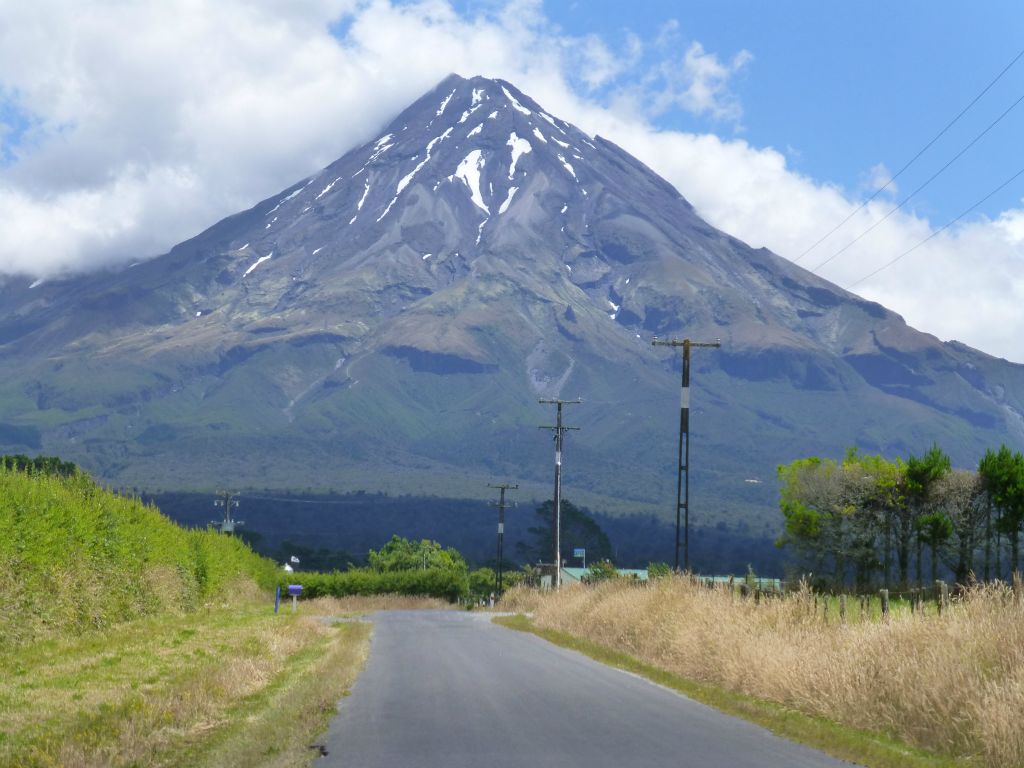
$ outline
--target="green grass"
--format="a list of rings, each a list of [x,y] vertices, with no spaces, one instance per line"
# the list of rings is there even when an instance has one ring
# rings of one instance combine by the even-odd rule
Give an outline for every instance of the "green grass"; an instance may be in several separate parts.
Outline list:
[[[63,478],[0,469],[0,603],[6,608],[0,615],[0,646],[21,645],[54,636],[72,636],[165,611],[191,611],[243,584],[270,587],[277,580],[275,563],[257,555],[237,539],[209,531],[185,530],[139,500],[119,497],[97,486],[85,475]]]
[[[345,694],[362,665],[368,649],[369,625],[355,622],[330,626],[301,612],[273,614],[271,598],[232,607],[200,610],[186,616],[158,615],[76,638],[51,640],[15,650],[6,647],[0,656],[0,765],[33,767],[66,764],[89,766],[235,765],[260,766],[306,765],[314,755],[308,747],[325,728],[339,698]]]
[[[938,755],[911,747],[885,734],[872,733],[844,726],[823,718],[811,716],[766,700],[735,693],[713,685],[692,681],[640,661],[629,655],[563,632],[536,627],[528,617],[520,615],[493,618],[496,623],[514,630],[529,632],[558,645],[577,651],[605,664],[637,674],[727,714],[753,722],[782,737],[811,746],[838,758],[869,768],[963,768],[981,763]]]

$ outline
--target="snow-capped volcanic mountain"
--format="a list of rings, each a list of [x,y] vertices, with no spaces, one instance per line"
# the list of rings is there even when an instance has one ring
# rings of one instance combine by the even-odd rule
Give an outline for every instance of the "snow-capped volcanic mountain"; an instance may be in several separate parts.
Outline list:
[[[477,496],[495,477],[520,479],[539,496],[547,493],[551,439],[535,427],[551,420],[537,398],[583,396],[566,449],[566,493],[605,509],[672,512],[678,395],[678,357],[650,345],[652,335],[722,340],[722,350],[694,353],[694,508],[732,517],[774,505],[773,466],[799,455],[840,452],[849,444],[890,453],[923,450],[936,440],[962,462],[972,461],[984,447],[1024,437],[1024,368],[918,332],[880,305],[865,301],[763,249],[756,250],[708,225],[673,187],[613,143],[580,132],[504,81],[450,76],[373,137],[318,173],[157,257],[121,271],[38,285],[15,279],[0,288],[0,450],[57,452],[113,482],[151,487],[210,487],[222,481],[241,486],[340,488]]]

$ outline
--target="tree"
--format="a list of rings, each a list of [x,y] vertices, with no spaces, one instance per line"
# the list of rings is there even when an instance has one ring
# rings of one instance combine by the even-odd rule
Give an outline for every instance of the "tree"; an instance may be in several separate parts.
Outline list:
[[[577,507],[565,498],[561,500],[562,547],[561,560],[569,560],[574,548],[586,548],[588,560],[611,559],[613,555],[612,545],[608,537],[586,509]],[[530,562],[549,562],[552,556],[554,536],[553,531],[553,501],[549,500],[536,507],[537,525],[529,528],[530,541],[517,543],[516,549],[519,555]]]
[[[967,584],[974,569],[974,555],[985,534],[987,515],[987,507],[980,478],[977,473],[966,470],[953,470],[945,476],[935,486],[936,507],[946,515],[952,524],[954,545],[950,548],[951,557],[946,563],[953,572],[958,584]]]
[[[466,562],[460,553],[452,548],[444,548],[438,542],[426,539],[416,542],[394,535],[379,551],[369,550],[368,561],[370,569],[381,572],[428,569],[451,570],[467,570]]]
[[[917,518],[915,522],[919,540],[931,548],[931,573],[932,583],[938,579],[938,565],[939,561],[938,554],[939,547],[946,543],[953,536],[954,530],[952,521],[942,512],[931,512]]]
[[[999,514],[995,527],[997,532],[1006,535],[1010,542],[1012,566],[1014,572],[1019,571],[1019,541],[1021,528],[1024,523],[1024,456],[1019,452],[1013,452],[1005,445],[1001,445],[998,451],[988,450],[979,463],[979,474],[982,478],[985,490]]]
[[[833,571],[832,581],[836,586],[845,583],[848,570],[852,567],[857,586],[866,587],[880,566],[879,548],[889,551],[888,540],[880,542],[882,534],[890,530],[894,512],[902,503],[902,462],[891,462],[880,456],[862,454],[851,448],[841,462],[815,457],[800,459],[778,468],[778,475],[781,482],[780,507],[784,517],[784,532],[777,544],[794,548],[805,569],[819,574]]]
[[[667,563],[661,562],[649,562],[647,567],[649,580],[653,581],[668,578],[672,575],[672,569]]]
[[[486,567],[482,567],[470,572],[469,577],[469,588],[471,596],[479,598],[486,597],[495,592],[495,582],[496,576],[494,570]]]
[[[589,567],[584,579],[587,583],[594,583],[608,580],[618,578],[619,574],[614,565],[607,558],[594,563]]]
[[[897,517],[897,549],[899,561],[901,584],[906,584],[909,559],[910,547],[916,534],[918,547],[917,566],[917,580],[921,581],[920,547],[923,541],[920,536],[922,528],[917,521],[929,513],[935,485],[952,470],[950,458],[937,445],[933,445],[922,457],[909,456],[905,466],[906,502]]]
[[[59,457],[42,455],[32,458],[22,454],[0,456],[0,468],[16,471],[50,475],[56,475],[64,477],[72,477],[82,472],[74,463],[61,460]]]

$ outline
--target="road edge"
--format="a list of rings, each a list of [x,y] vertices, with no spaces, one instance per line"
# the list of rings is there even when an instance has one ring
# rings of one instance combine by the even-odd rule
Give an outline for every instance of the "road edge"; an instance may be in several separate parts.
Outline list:
[[[687,679],[639,660],[627,654],[570,634],[536,626],[532,619],[522,614],[494,617],[492,623],[513,630],[533,634],[556,645],[579,652],[599,662],[640,676],[724,713],[756,724],[783,738],[817,749],[833,757],[869,768],[968,768],[981,765],[980,761],[935,754],[906,744],[888,735],[851,728],[820,717],[812,716],[767,700],[736,693],[717,686]]]

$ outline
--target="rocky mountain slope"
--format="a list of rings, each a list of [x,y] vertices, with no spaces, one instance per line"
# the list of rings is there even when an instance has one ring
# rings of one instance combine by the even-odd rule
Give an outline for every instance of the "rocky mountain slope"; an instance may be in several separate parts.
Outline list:
[[[961,463],[973,463],[987,445],[1024,440],[1024,368],[914,330],[888,309],[850,294],[764,249],[754,249],[708,225],[672,186],[614,144],[557,119],[508,82],[452,75],[398,116],[378,136],[314,175],[152,259],[119,271],[41,283],[11,278],[0,289],[0,451],[43,451],[74,459],[109,482],[148,488],[206,488],[225,483],[243,487],[356,489],[479,496],[489,480],[517,478],[538,498],[548,494],[551,458],[550,414],[538,397],[583,397],[567,416],[583,429],[568,436],[565,463],[566,495],[606,510],[672,513],[679,380],[677,355],[650,345],[652,335],[722,340],[722,348],[693,353],[693,505],[705,518],[763,521],[774,503],[774,465],[811,452],[839,453],[849,444],[893,454],[924,450],[936,440]]]

